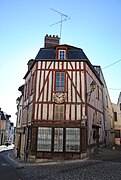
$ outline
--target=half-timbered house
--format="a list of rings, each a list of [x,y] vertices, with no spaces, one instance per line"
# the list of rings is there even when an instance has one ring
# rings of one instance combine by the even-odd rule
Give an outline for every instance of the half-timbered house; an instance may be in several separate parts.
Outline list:
[[[22,134],[22,141],[20,142],[24,147],[19,156],[26,159],[32,157],[37,158],[82,158],[94,150],[94,148],[104,143],[104,124],[102,94],[102,83],[96,71],[81,48],[79,48],[65,44],[59,46],[59,38],[56,36],[47,36],[45,38],[45,47],[40,49],[36,57],[28,62],[28,70],[24,78],[25,80],[23,98],[21,106],[21,127],[17,128],[16,139],[18,135]]]

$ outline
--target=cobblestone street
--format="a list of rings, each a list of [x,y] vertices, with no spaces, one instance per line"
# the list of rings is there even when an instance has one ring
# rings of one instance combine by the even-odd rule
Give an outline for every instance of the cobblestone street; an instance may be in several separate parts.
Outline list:
[[[23,180],[31,180],[29,179],[38,180],[80,180],[104,180],[120,180],[121,178],[121,165],[120,163],[112,162],[107,162],[95,160],[87,160],[83,162],[81,161],[65,163],[63,163],[47,165],[31,166],[27,166],[23,168],[18,169],[18,171],[21,176],[22,179],[23,177]]]
[[[7,152],[3,153],[3,156],[8,158],[9,161],[14,164],[14,169],[15,167],[17,171],[21,178],[21,180],[31,180],[29,179],[38,180],[103,180],[120,180],[121,178],[121,153],[120,149],[116,150],[115,150],[106,149],[101,151],[95,156],[91,159],[81,160],[76,160],[56,161],[33,163],[25,163],[13,157],[12,161],[11,150],[9,153]],[[7,153],[8,153],[9,156],[7,156]]]
[[[21,179],[26,180],[31,180],[29,179],[38,180],[81,180],[109,180],[120,180],[121,178],[121,152],[119,148],[118,150],[106,149],[105,148],[102,150],[95,156],[91,159],[83,160],[69,160],[57,162],[56,161],[52,162],[32,163],[19,163],[16,167],[18,173],[21,177]]]

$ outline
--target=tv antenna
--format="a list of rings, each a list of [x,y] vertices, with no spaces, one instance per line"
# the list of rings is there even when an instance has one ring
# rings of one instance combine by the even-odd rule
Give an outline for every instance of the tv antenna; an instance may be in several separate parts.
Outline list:
[[[60,38],[61,40],[62,28],[62,22],[69,20],[71,18],[69,16],[58,11],[52,8],[50,9],[52,10],[60,15],[61,17],[60,21],[54,23],[49,26],[52,26],[60,23]]]

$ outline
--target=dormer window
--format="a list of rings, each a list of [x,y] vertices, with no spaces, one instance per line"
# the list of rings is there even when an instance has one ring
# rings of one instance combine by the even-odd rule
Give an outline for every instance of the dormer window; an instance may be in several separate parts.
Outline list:
[[[66,59],[66,50],[59,50],[59,55],[58,59],[62,59],[60,60]]]

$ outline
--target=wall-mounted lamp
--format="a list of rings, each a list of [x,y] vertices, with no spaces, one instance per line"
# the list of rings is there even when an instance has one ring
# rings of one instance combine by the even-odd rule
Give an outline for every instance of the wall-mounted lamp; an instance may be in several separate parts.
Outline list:
[[[16,104],[19,105],[20,101],[20,100],[19,96],[16,100]]]
[[[16,100],[16,102],[17,108],[22,107],[25,105],[21,105],[20,102],[20,98],[19,96]]]
[[[90,85],[90,90],[91,88],[90,92],[87,92],[87,98],[88,96],[90,100],[91,93],[96,89],[97,85],[95,81],[93,80]]]

